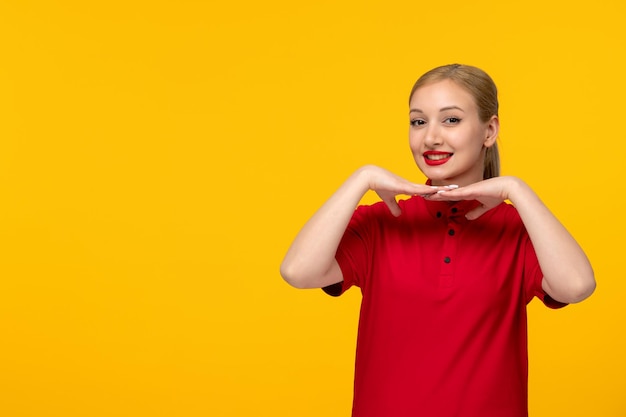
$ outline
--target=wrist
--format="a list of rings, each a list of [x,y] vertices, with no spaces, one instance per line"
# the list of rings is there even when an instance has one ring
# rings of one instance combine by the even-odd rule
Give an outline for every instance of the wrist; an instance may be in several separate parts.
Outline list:
[[[517,177],[509,176],[507,179],[506,198],[510,201],[515,205],[517,200],[518,202],[528,190],[529,188],[524,181]]]
[[[365,165],[358,169],[353,176],[356,183],[360,190],[364,193],[372,189],[373,189],[372,184],[372,179],[374,176],[374,170],[378,169],[378,167],[371,165]]]

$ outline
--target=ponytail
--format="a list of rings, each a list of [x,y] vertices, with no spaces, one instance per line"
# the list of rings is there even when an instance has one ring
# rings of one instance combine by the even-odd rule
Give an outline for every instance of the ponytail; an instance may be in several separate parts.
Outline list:
[[[497,146],[497,142],[493,142],[495,143],[490,147],[486,148],[484,164],[483,179],[487,179],[499,176],[500,174],[500,161],[498,148]]]

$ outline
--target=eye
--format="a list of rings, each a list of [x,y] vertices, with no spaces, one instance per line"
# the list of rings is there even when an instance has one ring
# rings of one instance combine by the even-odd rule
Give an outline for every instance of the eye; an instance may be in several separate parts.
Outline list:
[[[444,120],[445,125],[446,124],[458,124],[461,120],[460,118],[454,117],[449,117]]]
[[[424,125],[426,122],[422,119],[414,119],[410,121],[410,125],[416,127]]]

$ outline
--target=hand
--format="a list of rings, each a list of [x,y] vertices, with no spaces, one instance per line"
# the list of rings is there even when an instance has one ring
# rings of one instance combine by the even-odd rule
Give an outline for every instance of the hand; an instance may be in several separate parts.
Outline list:
[[[427,198],[434,201],[445,201],[476,200],[482,204],[465,215],[470,220],[474,220],[489,210],[497,206],[505,200],[510,199],[510,192],[515,181],[520,181],[514,177],[496,177],[485,180],[462,187],[454,189],[441,189],[435,194],[430,195]]]
[[[415,184],[384,169],[377,166],[369,165],[360,169],[366,175],[368,187],[372,191],[376,192],[381,199],[389,208],[392,214],[397,217],[401,214],[401,210],[396,200],[396,195],[410,195],[408,196],[419,195],[425,197],[433,195],[438,191],[449,189],[445,187],[430,186],[422,184]]]

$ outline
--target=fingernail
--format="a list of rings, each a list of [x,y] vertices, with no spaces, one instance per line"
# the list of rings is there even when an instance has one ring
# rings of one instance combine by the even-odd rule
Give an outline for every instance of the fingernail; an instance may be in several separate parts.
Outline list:
[[[455,189],[459,188],[459,186],[454,184],[450,185],[445,186],[450,189]]]

